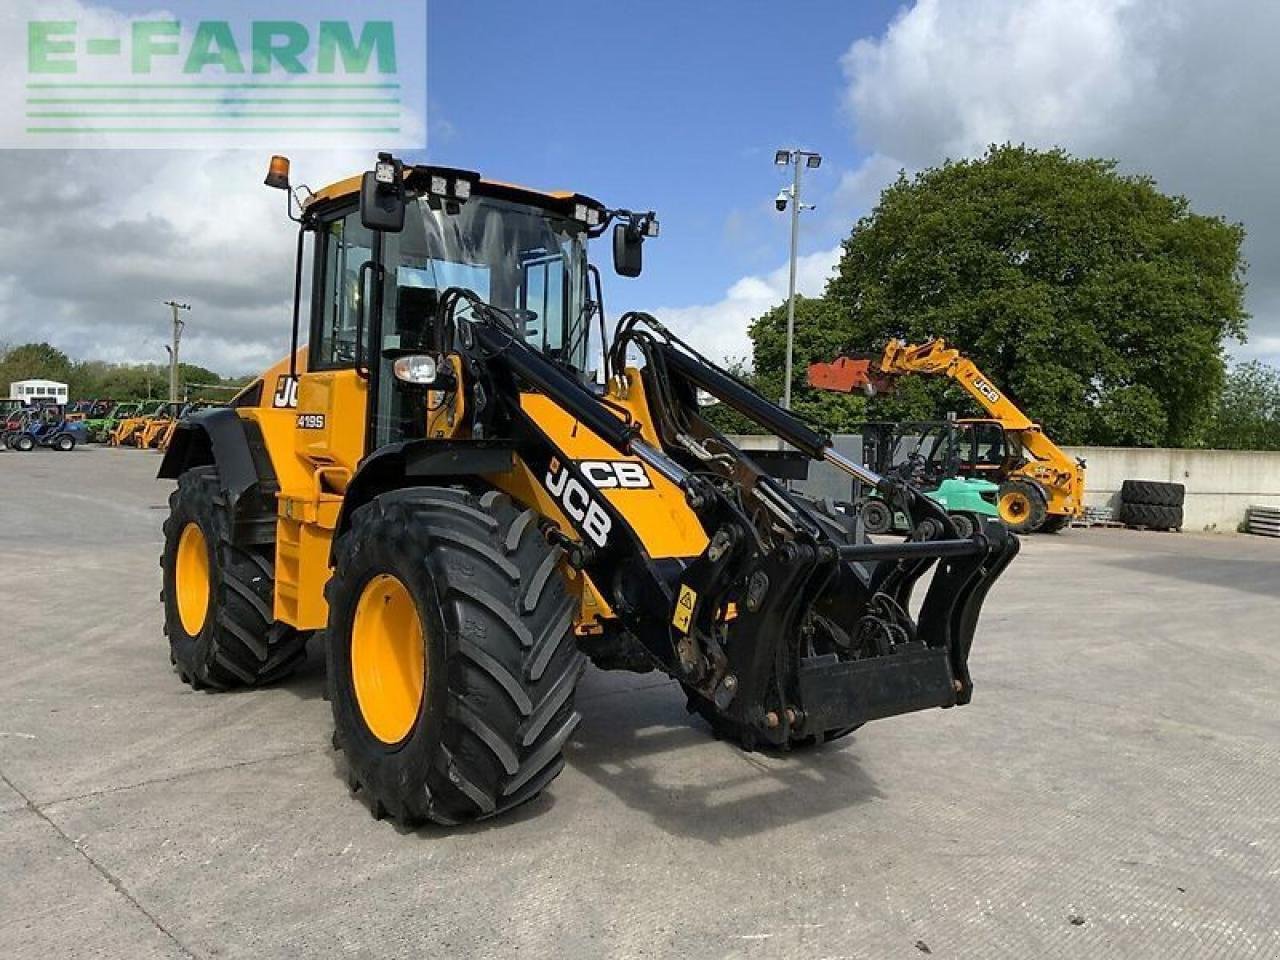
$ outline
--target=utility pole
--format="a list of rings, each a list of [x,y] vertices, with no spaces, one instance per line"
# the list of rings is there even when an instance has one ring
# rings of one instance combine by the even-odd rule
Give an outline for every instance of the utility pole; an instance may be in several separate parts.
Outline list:
[[[169,353],[170,366],[169,387],[169,401],[175,403],[179,401],[179,350],[181,337],[185,322],[180,317],[180,311],[191,311],[191,305],[167,300],[164,304],[172,309],[173,330],[172,335],[172,348],[166,347]]]
[[[822,157],[819,153],[792,149],[779,149],[775,155],[775,164],[779,166],[791,165],[793,169],[793,180],[790,188],[779,193],[775,205],[780,212],[785,210],[789,202],[791,207],[791,230],[789,268],[788,314],[785,358],[783,408],[790,409],[791,405],[794,341],[795,299],[798,253],[798,239],[801,211],[814,209],[813,205],[803,204],[801,200],[801,166],[816,169],[821,165]]]

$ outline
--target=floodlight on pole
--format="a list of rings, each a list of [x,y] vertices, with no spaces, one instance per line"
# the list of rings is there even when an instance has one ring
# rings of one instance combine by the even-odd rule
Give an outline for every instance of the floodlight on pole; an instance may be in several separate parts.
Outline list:
[[[780,166],[791,165],[793,169],[793,179],[791,187],[782,191],[774,202],[779,213],[785,211],[789,201],[791,208],[791,233],[789,267],[788,309],[784,381],[783,408],[791,408],[792,379],[794,344],[795,294],[798,254],[799,217],[801,211],[815,209],[812,205],[804,204],[801,199],[801,171],[803,166],[813,170],[821,166],[822,156],[816,152],[793,149],[778,149],[775,154],[775,164]]]

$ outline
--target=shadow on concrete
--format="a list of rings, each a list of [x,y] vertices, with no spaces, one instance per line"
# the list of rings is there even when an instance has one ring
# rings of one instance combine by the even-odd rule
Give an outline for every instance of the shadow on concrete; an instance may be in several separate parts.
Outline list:
[[[1207,585],[1275,598],[1280,580],[1280,560],[1246,559],[1232,559],[1180,554],[1152,554],[1136,557],[1104,561],[1108,566],[1175,579],[1198,585]]]
[[[316,631],[308,640],[306,660],[293,673],[275,683],[260,689],[285,691],[304,701],[327,699],[326,686],[326,672],[324,642],[320,631]]]
[[[746,752],[732,742],[717,742],[703,721],[686,713],[684,695],[674,683],[589,696],[579,707],[584,720],[566,754],[568,763],[670,834],[714,843],[755,834],[845,809],[882,796],[874,781],[861,767],[856,757],[856,734],[830,744],[784,753]]]
[[[712,844],[753,835],[842,810],[884,796],[856,759],[856,734],[830,744],[788,753],[748,753],[727,742],[717,742],[703,720],[688,715],[678,685],[647,679],[606,691],[589,682],[578,707],[584,719],[564,752],[567,765],[605,789],[667,833]],[[540,817],[555,807],[558,781],[553,781],[546,791],[521,806],[498,817],[459,827],[445,827],[429,824],[410,829],[391,823],[396,832],[429,840],[482,833]],[[345,753],[334,749],[330,754],[335,779],[350,791]],[[368,808],[368,799],[358,791],[352,798]]]

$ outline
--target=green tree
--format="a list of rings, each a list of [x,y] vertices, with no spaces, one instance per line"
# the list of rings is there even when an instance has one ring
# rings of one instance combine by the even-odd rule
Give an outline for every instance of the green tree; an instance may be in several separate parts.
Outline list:
[[[861,395],[844,395],[811,389],[807,384],[806,371],[811,362],[831,359],[849,342],[842,330],[838,307],[827,299],[796,296],[792,388],[792,408],[798,415],[835,433],[850,432],[855,423],[866,418],[866,401]],[[749,332],[753,345],[753,385],[767,398],[778,402],[784,394],[787,315],[787,306],[784,301],[751,322]]]
[[[7,393],[8,384],[18,380],[45,379],[60,382],[69,382],[72,364],[66,354],[46,342],[25,344],[0,350],[0,387]]]
[[[1075,158],[1065,152],[993,145],[980,159],[951,162],[909,178],[905,174],[884,191],[875,210],[855,225],[826,296],[832,303],[830,340],[845,348],[876,349],[892,336],[914,342],[941,335],[969,355],[1060,442],[1193,445],[1204,437],[1225,378],[1224,340],[1244,336],[1242,226],[1192,212],[1185,198],[1161,194],[1150,177],[1120,175],[1113,161]],[[940,416],[956,406],[943,386],[915,387],[911,416]]]
[[[1253,450],[1280,450],[1280,369],[1254,361],[1241,364],[1230,371],[1216,409],[1212,428],[1206,440],[1206,446],[1222,449]]]
[[[67,382],[71,399],[107,398],[124,401],[168,398],[168,366],[157,364],[111,364],[96,360],[72,362],[65,354],[46,343],[0,347],[0,391],[7,391],[7,385],[14,380],[38,378]],[[199,399],[227,400],[234,390],[216,388],[242,386],[252,378],[225,378],[207,367],[180,363],[180,380],[184,394]]]

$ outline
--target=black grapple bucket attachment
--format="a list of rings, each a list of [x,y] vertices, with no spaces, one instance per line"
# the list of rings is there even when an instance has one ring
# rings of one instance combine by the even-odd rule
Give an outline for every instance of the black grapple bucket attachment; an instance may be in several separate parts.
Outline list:
[[[797,552],[762,568],[772,588],[760,601],[742,612],[731,625],[725,649],[736,687],[732,701],[724,704],[726,715],[766,740],[782,745],[801,737],[829,735],[873,720],[920,710],[968,703],[972,690],[967,661],[979,614],[989,589],[1016,555],[1020,544],[1001,523],[993,520],[982,523],[972,537],[883,543],[840,543],[835,559]],[[932,571],[916,619],[910,615],[913,589]]]
[[[834,652],[799,657],[795,678],[800,734],[816,734],[922,709],[969,703],[972,687],[967,662],[980,610],[988,591],[1019,550],[1019,541],[998,522],[988,521],[971,540],[848,545],[841,547],[841,559],[852,567],[826,589],[843,593],[833,601],[820,596],[816,602],[819,613],[835,605],[856,616],[860,604],[863,631],[851,631],[858,656],[851,660]],[[931,566],[935,568],[915,623],[907,616],[913,588]],[[857,584],[850,580],[860,580],[866,587],[860,598]],[[866,580],[848,574],[867,572]],[[851,624],[842,624],[848,637]]]

